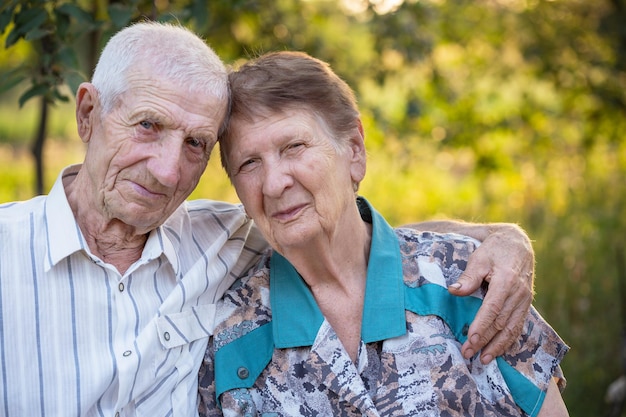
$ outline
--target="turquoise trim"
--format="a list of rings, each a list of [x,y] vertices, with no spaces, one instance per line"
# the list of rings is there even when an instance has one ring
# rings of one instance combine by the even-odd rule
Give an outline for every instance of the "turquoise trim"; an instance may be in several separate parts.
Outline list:
[[[270,361],[273,354],[274,347],[272,324],[268,323],[220,348],[215,354],[215,370],[216,394],[218,401],[221,394],[232,389],[251,387]],[[457,297],[450,294],[446,289],[435,284],[427,284],[416,288],[405,287],[406,310],[422,315],[436,315],[442,318],[452,330],[456,338],[462,343],[467,339],[467,329],[482,301],[474,297]],[[543,403],[546,394],[510,365],[503,358],[497,357],[497,364],[510,390],[514,400],[519,407],[532,417],[536,417]],[[241,368],[247,369],[247,376],[243,379],[237,371]],[[295,318],[299,314],[292,314]]]
[[[523,375],[516,370],[501,357],[496,358],[499,368],[508,386],[517,405],[528,414],[532,417],[537,417],[545,399],[546,392],[542,391]]]
[[[252,386],[258,377],[269,363],[273,355],[274,345],[272,338],[272,327],[270,322],[225,345],[215,353],[215,373],[216,395],[218,402],[221,394],[227,391],[238,388],[248,388]],[[245,369],[247,375],[243,374],[239,369]]]
[[[405,295],[406,309],[420,315],[435,315],[441,317],[451,329],[456,339],[463,343],[467,340],[467,331],[483,300],[471,296],[465,297],[458,297],[449,293],[447,289],[436,284],[426,284],[419,287],[410,288],[406,286]]]
[[[361,209],[369,208],[372,219],[372,239],[368,266],[362,324],[361,337],[365,343],[369,343],[401,336],[406,333],[406,326],[404,296],[404,283],[401,254],[398,239],[394,230],[378,212],[363,198],[358,198]]]
[[[303,280],[293,266],[281,255],[274,251],[270,260],[270,300],[272,311],[273,337],[277,348],[287,348],[312,345],[319,329],[323,323],[324,318],[313,296]]]
[[[368,343],[400,336],[406,333],[402,262],[399,244],[394,230],[379,213],[374,210],[362,197],[357,202],[364,218],[372,218],[372,240],[368,267],[361,334],[363,342]],[[270,261],[270,300],[272,308],[274,340],[277,348],[287,348],[312,345],[323,322],[324,318],[307,285],[289,261],[275,251]]]
[[[406,305],[408,310],[420,315],[435,315],[442,318],[451,329],[456,339],[463,343],[467,340],[467,331],[483,300],[473,297],[458,297],[449,293],[447,289],[435,284],[426,284],[420,287],[412,288],[406,287],[405,295]],[[501,357],[497,357],[496,360],[499,368],[516,404],[525,412],[532,417],[536,417],[540,410],[546,394],[536,386],[522,374],[516,370]]]

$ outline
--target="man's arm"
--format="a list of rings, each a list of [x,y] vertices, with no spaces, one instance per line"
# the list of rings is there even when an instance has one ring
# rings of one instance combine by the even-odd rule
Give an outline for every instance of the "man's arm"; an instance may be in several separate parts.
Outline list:
[[[468,339],[462,347],[463,357],[470,358],[481,349],[481,362],[487,363],[504,352],[520,335],[533,298],[534,256],[531,242],[524,230],[515,224],[505,223],[477,224],[458,221],[430,221],[405,226],[419,230],[446,233],[452,232],[469,236],[482,242],[481,246],[471,255],[466,269],[457,282],[449,287],[449,292],[459,296],[466,296],[478,289],[484,281],[490,283],[485,299],[468,331]]]

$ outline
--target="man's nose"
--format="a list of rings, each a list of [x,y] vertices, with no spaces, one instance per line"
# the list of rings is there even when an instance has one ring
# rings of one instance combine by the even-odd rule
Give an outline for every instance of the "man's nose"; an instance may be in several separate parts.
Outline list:
[[[171,135],[165,138],[162,138],[159,142],[155,144],[156,148],[155,153],[149,164],[149,168],[153,176],[163,185],[169,187],[175,187],[178,183],[180,179],[182,161],[181,163],[183,140],[173,135]]]

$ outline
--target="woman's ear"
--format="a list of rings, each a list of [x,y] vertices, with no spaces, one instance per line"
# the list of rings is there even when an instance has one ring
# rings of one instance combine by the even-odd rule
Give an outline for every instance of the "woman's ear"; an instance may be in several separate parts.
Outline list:
[[[349,139],[350,145],[351,171],[352,181],[359,184],[365,176],[367,155],[364,140],[364,133],[361,120],[357,117],[357,125]]]
[[[83,82],[78,88],[76,95],[76,120],[78,133],[84,143],[88,143],[92,135],[95,114],[94,111],[97,101],[97,91],[91,83]]]

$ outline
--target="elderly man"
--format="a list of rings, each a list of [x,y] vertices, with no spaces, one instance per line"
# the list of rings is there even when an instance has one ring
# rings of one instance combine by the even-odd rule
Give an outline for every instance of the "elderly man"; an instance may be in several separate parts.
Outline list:
[[[214,305],[231,283],[256,263],[259,253],[268,247],[239,206],[209,200],[185,201],[202,176],[228,109],[227,74],[222,62],[202,40],[182,27],[143,22],[122,30],[109,41],[102,53],[91,82],[81,84],[76,95],[76,118],[79,135],[88,146],[83,164],[63,169],[48,196],[0,206],[0,391],[0,416],[196,416],[197,372],[213,328]],[[511,311],[527,311],[531,296],[532,255],[526,235],[508,226],[499,227],[447,225],[485,240],[458,293],[466,294],[493,273],[493,300],[474,329],[478,342],[467,346],[470,355],[494,336],[492,322],[502,308],[505,312],[495,326],[500,330]],[[522,321],[512,316],[506,327],[489,346],[493,355],[514,338],[507,336]],[[512,245],[512,250],[497,251],[503,238]],[[498,268],[510,271],[498,274]]]

